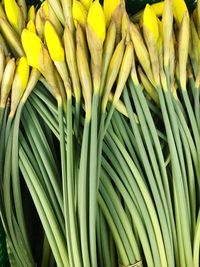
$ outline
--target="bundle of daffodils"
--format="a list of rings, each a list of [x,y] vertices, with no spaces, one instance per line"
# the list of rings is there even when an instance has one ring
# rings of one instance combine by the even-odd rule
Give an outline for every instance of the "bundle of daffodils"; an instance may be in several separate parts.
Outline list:
[[[30,267],[34,266],[49,267],[124,267],[138,266],[159,267],[198,267],[200,247],[200,55],[200,0],[190,16],[184,0],[168,0],[152,5],[146,5],[145,9],[129,19],[123,0],[104,0],[102,5],[96,0],[45,0],[39,8],[26,6],[25,0],[4,0],[0,6],[0,213],[5,232],[10,265],[16,267]]]

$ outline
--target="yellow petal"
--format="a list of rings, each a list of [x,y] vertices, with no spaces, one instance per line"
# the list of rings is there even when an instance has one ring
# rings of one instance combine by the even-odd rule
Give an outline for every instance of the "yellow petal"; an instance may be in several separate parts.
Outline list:
[[[151,6],[154,11],[156,15],[156,16],[160,17],[162,15],[163,11],[163,5],[164,3],[163,2],[159,2],[159,3],[152,4]]]
[[[6,15],[7,17],[9,22],[16,31],[19,32],[21,31],[20,27],[21,19],[21,13],[19,7],[16,2],[15,0],[4,0],[4,4]]]
[[[95,33],[97,36],[102,42],[103,43],[105,39],[106,29],[105,17],[104,14],[103,9],[98,0],[95,0],[91,5],[88,13],[87,22],[90,27]]]
[[[36,30],[34,22],[31,20],[27,23],[27,29],[32,32],[35,33],[36,33]]]
[[[77,26],[77,22],[78,23],[82,25],[85,25],[87,17],[87,11],[83,4],[80,2],[76,0],[74,0],[73,3],[72,12],[75,26]]]
[[[53,26],[49,21],[46,21],[44,29],[44,33],[47,46],[51,57],[53,61],[64,61],[64,50],[61,42],[54,27]]]
[[[29,65],[28,65],[26,57],[21,57],[18,63],[15,74],[12,86],[11,99],[11,105],[10,112],[10,116],[13,116],[22,97],[26,88],[29,76]]]
[[[35,8],[33,5],[29,8],[28,13],[28,21],[33,20],[31,21],[35,21],[35,16],[36,16],[35,12]]]
[[[103,5],[104,13],[105,15],[106,25],[108,25],[111,18],[115,10],[120,4],[122,1],[124,4],[124,0],[104,0]]]
[[[40,66],[39,62],[40,56],[42,52],[42,48],[43,46],[42,42],[38,36],[34,33],[26,29],[24,29],[21,36],[22,43],[27,59],[29,65],[36,68],[40,70]]]
[[[144,11],[143,19],[143,23],[146,29],[147,29],[153,34],[155,41],[157,41],[159,36],[159,31],[157,19],[156,15],[152,8],[149,4],[147,4]]]
[[[29,76],[29,69],[30,69],[28,64],[27,59],[26,57],[21,57],[18,63],[17,67],[15,76],[17,77],[16,75],[18,75],[18,78],[20,80],[22,88],[21,86],[22,91],[23,90],[25,90],[28,80]]]
[[[187,12],[187,16],[189,16],[188,10],[184,0],[173,0],[173,8],[174,16],[179,25],[181,24],[183,17],[185,12]]]
[[[84,5],[87,10],[89,9],[93,1],[94,0],[80,0],[80,2]]]

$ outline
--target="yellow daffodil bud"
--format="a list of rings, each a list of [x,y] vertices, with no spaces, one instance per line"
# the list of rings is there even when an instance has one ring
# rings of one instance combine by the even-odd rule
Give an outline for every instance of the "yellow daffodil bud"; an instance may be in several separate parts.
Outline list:
[[[5,60],[5,56],[4,52],[2,48],[0,48],[0,85],[2,80],[2,79],[5,66],[5,62],[6,64]]]
[[[18,105],[21,99],[26,88],[29,76],[29,66],[26,57],[21,57],[17,65],[17,66],[13,82],[11,94],[11,107],[10,116],[12,116],[15,112]]]
[[[86,30],[88,46],[90,51],[91,57],[91,66],[93,82],[94,92],[99,94],[100,90],[101,81],[102,61],[103,47],[103,43],[105,39],[106,29],[105,20],[104,16],[103,9],[98,0],[95,0],[91,5],[88,13]]]
[[[44,1],[41,6],[41,17],[44,22],[43,22],[44,24],[46,20],[48,20],[52,23],[56,30],[59,35],[62,36],[63,32],[63,30],[62,26],[55,13],[55,12],[49,2],[50,1]]]
[[[164,2],[162,1],[163,2],[159,2],[151,5],[151,6],[155,13],[157,17],[161,17],[163,13],[163,8]],[[140,11],[135,14],[131,17],[131,21],[135,23],[139,22],[141,18],[143,15],[144,10]]]
[[[13,83],[13,86],[16,86],[17,84],[17,88],[19,85],[20,90],[24,91],[26,87],[28,81],[29,75],[29,66],[26,57],[21,57],[17,65],[17,66]]]
[[[34,33],[26,29],[24,29],[21,36],[22,43],[26,56],[27,56],[28,64],[33,67],[36,68],[42,72],[44,71],[40,68],[40,57],[42,52],[43,44],[40,38]]]
[[[117,103],[120,98],[121,95],[124,87],[126,83],[130,73],[132,65],[133,57],[133,46],[132,42],[129,42],[126,47],[125,51],[121,65],[119,73],[119,77],[118,78],[116,90],[114,94],[113,103],[113,104],[115,107]]]
[[[105,15],[106,25],[108,25],[113,14],[117,7],[122,3],[124,3],[124,0],[104,0],[103,5],[104,13]]]
[[[13,81],[15,70],[15,61],[14,59],[10,59],[7,64],[4,71],[1,86],[0,102],[0,106],[3,107],[5,107],[8,97],[9,96]]]
[[[69,76],[69,75],[65,61],[65,58],[64,49],[60,39],[55,30],[55,29],[52,24],[48,21],[46,21],[44,30],[45,40],[52,60],[53,60],[56,67],[64,83],[67,93],[71,95],[71,82]]]
[[[72,12],[75,26],[77,27],[77,23],[78,23],[83,26],[85,26],[87,17],[87,11],[83,4],[77,0],[74,0],[73,3]]]
[[[112,57],[115,46],[116,36],[116,26],[114,22],[112,21],[109,26],[108,29],[106,36],[106,37],[104,45],[102,63],[102,68],[101,83],[101,87],[100,92],[102,95],[102,93],[104,89],[105,82],[107,74],[107,72],[111,58]]]
[[[29,20],[35,21],[36,13],[34,5],[33,5],[29,8],[28,13],[28,21],[31,21]]]
[[[55,76],[55,68],[47,50],[44,46],[41,40],[35,33],[31,32],[26,29],[24,29],[21,36],[22,43],[25,53],[27,57],[28,64],[33,67],[40,71],[44,76],[49,84],[53,90],[52,92],[55,97],[60,97],[60,94],[56,77]]]
[[[49,3],[50,2],[44,1],[41,6],[37,12],[36,16],[36,20],[35,23],[38,35],[43,41],[44,37],[44,25],[46,20],[48,20],[52,23],[60,37],[61,37],[63,33],[63,29],[54,11]]]
[[[73,16],[72,12],[73,0],[61,0],[63,12],[65,20],[66,26],[67,24],[69,28],[72,33],[74,34],[74,23]]]
[[[7,18],[9,22],[12,26],[15,31],[20,34],[23,28],[24,24],[22,13],[20,9],[15,0],[4,0],[4,5]]]
[[[102,111],[105,112],[108,100],[109,95],[118,75],[123,57],[125,48],[125,42],[123,38],[117,46],[114,52],[109,65],[107,76],[105,87],[103,94],[102,105]]]
[[[103,45],[104,39],[105,41],[106,29],[105,18],[104,13],[102,7],[99,2],[100,1],[96,0],[91,4],[89,11],[88,10],[87,23],[89,27],[90,27],[97,37],[97,39],[98,37],[101,41]]]
[[[153,76],[150,61],[149,54],[145,45],[142,37],[136,26],[132,23],[130,25],[130,36],[133,43],[134,44],[135,52],[139,61],[141,65],[148,77],[151,82],[153,83]]]
[[[14,55],[19,56],[23,56],[24,54],[24,52],[21,45],[20,39],[18,35],[13,29],[7,21],[1,18],[0,19],[0,29],[3,35],[12,51]]]
[[[159,31],[157,19],[156,15],[153,10],[149,4],[147,4],[144,11],[143,20],[143,27],[148,30],[148,33],[152,34],[156,42],[157,42],[159,35]]]
[[[90,7],[93,1],[94,0],[80,0],[80,2],[84,5],[87,10],[89,10]]]
[[[189,15],[188,10],[186,4],[184,0],[173,0],[173,8],[174,16],[178,25],[181,25],[182,20],[185,12],[186,12],[186,14],[189,18]]]
[[[31,20],[27,23],[27,29],[32,32],[35,33],[36,33],[36,30],[34,22]]]
[[[68,26],[66,25],[63,36],[65,49],[66,53],[65,54],[68,67],[71,77],[73,85],[73,89],[75,97],[77,101],[80,101],[81,95],[81,91],[79,79],[77,64],[76,57],[76,52],[75,43],[73,37],[73,35]]]
[[[159,17],[161,16],[163,12],[163,8],[164,2],[160,2],[156,3],[151,5],[151,6],[154,11],[154,12],[158,18]]]
[[[178,47],[179,63],[179,67],[180,83],[182,90],[186,90],[186,86],[187,72],[186,70],[188,57],[189,49],[190,28],[189,25],[189,18],[186,12],[183,17],[182,22],[180,28],[179,38]]]
[[[150,6],[151,5],[147,5],[144,11],[143,22],[143,28],[144,36],[148,49],[151,62],[152,69],[155,83],[157,83],[154,85],[158,86],[160,82],[159,69],[159,60],[158,56],[159,48],[158,44],[159,44],[159,37],[160,37],[158,20],[153,10]],[[163,48],[160,46],[161,50]],[[161,45],[162,45],[162,41],[160,44]]]
[[[53,61],[64,61],[64,50],[61,41],[58,36],[55,29],[52,24],[48,21],[46,21],[44,29],[44,33],[47,46],[51,57]]]
[[[170,43],[172,38],[173,24],[173,11],[172,0],[165,0],[163,9],[162,24],[162,33],[163,39],[164,57],[164,65],[166,69],[169,65],[170,57]]]
[[[81,27],[78,25],[76,33],[76,45],[77,43],[76,50],[76,56],[78,64],[78,71],[82,88],[82,92],[85,103],[86,116],[87,120],[90,120],[91,116],[91,112],[92,86],[92,82],[89,65],[87,58],[86,51],[84,45],[84,44],[82,41],[82,35],[83,35]]]

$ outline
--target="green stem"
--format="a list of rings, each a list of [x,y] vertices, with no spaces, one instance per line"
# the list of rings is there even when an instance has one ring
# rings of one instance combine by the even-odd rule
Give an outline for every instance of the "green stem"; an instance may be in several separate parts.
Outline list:
[[[51,169],[52,166],[46,157],[47,155],[45,144],[41,141],[40,136],[37,131],[37,127],[29,113],[27,112],[27,108],[25,108],[23,114],[22,119],[22,123],[24,126],[24,130],[26,134],[26,137],[28,140],[32,149],[33,153],[35,157],[35,165],[37,168],[37,170],[35,166],[35,172],[36,170],[38,175],[40,174],[41,175],[37,177],[41,177],[40,181],[54,209],[60,225],[63,233],[64,233],[64,225],[63,206],[63,202],[61,193],[61,189],[58,185],[57,180],[55,179],[57,176]],[[32,117],[35,110],[31,109],[32,113]],[[28,106],[27,104],[26,107]]]
[[[67,112],[66,116],[67,126],[67,186],[68,208],[68,212],[69,222],[71,242],[73,258],[74,265],[78,267],[82,266],[82,262],[80,254],[80,245],[78,239],[78,234],[77,221],[75,207],[75,202],[74,197],[75,191],[74,184],[75,186],[74,175],[74,156],[73,141],[73,137],[72,116],[72,97],[71,92],[68,92],[67,97]]]
[[[7,145],[5,155],[5,160],[3,178],[4,178],[3,183],[3,198],[4,200],[6,221],[8,226],[8,231],[11,238],[11,243],[12,241],[13,246],[17,253],[17,256],[21,262],[21,265],[25,267],[26,266],[31,262],[27,261],[24,249],[20,249],[19,244],[19,240],[17,240],[13,224],[13,216],[12,203],[10,191],[11,183],[11,161],[12,141],[12,128],[11,131],[7,141]]]
[[[120,220],[119,214],[117,212],[105,188],[101,182],[100,181],[99,192],[102,196],[104,200],[105,201],[111,216],[113,220],[123,244],[124,248],[126,252],[127,257],[127,261],[123,263],[126,265],[130,264],[130,254],[129,254],[131,250],[130,244],[127,237],[122,223]]]
[[[5,151],[5,134],[7,121],[7,117],[9,110],[8,106],[7,108],[6,106],[4,113],[0,130],[0,179],[3,179],[3,168],[5,157],[4,159]]]
[[[142,137],[141,133],[138,128],[138,126],[133,118],[133,111],[130,100],[128,94],[127,89],[125,89],[124,92],[124,99],[130,119],[130,122],[134,133],[138,144],[139,152],[140,153],[143,160],[144,168],[146,172],[146,176],[148,180],[150,185],[157,210],[160,221],[163,237],[168,264],[173,263],[173,245],[171,240],[170,225],[169,220],[166,215],[166,203],[166,199],[162,200],[162,196],[160,190],[158,189],[163,189],[162,184],[158,179],[159,174],[158,174],[154,170],[154,163],[152,163],[151,158],[153,158],[153,154],[154,154],[153,150],[154,149],[149,147],[150,143],[150,139],[146,141],[147,147],[147,151],[149,148],[151,152],[150,155],[150,162],[144,144],[144,139],[145,141],[148,135],[148,129],[146,130],[143,129],[145,136]],[[155,158],[154,156],[154,161],[156,162]],[[140,105],[137,105],[137,109],[138,107]]]
[[[126,252],[123,245],[122,241],[115,224],[107,206],[103,198],[99,193],[98,195],[98,202],[105,217],[107,221],[113,235],[113,237],[115,241],[117,249],[119,256],[120,259],[122,263],[128,264],[128,260]]]
[[[181,209],[182,213],[182,217],[181,221],[178,214],[176,214],[176,217],[177,223],[180,219],[180,228],[181,226],[180,232],[182,236],[183,240],[179,239],[178,242],[180,262],[184,261],[184,257],[187,261],[188,262],[188,266],[192,266],[191,259],[191,251],[190,230],[188,214],[188,205],[186,201],[185,191],[181,175],[182,172],[176,147],[176,144],[169,119],[165,101],[162,89],[158,90],[159,95],[160,103],[163,116],[163,120],[165,124],[165,128],[167,133],[168,140],[170,152],[172,165],[172,170],[175,187],[175,189],[177,196],[177,206],[178,206],[177,210]],[[174,127],[178,127],[177,123],[175,114],[170,113],[171,119],[174,125],[175,123]],[[184,244],[184,253],[180,254],[182,243]],[[168,110],[172,109],[172,105],[168,106]],[[168,105],[170,104],[168,101]],[[175,118],[172,117],[173,116],[175,116]]]
[[[3,126],[3,121],[5,109],[4,107],[0,107],[0,132],[1,134],[2,124]]]
[[[100,235],[101,243],[102,253],[103,261],[103,265],[101,266],[111,266],[111,261],[109,245],[109,230],[104,216],[101,210],[99,213],[99,216],[100,229],[101,237]]]
[[[130,156],[126,150],[121,144],[113,132],[109,132],[111,133],[111,137],[115,142],[123,157],[126,161],[134,177],[137,178],[138,187],[139,186],[145,200],[145,202],[148,208],[151,215],[152,223],[153,224],[157,242],[159,245],[159,251],[161,262],[161,266],[167,266],[167,261],[166,254],[164,246],[163,237],[161,233],[161,231],[154,204],[147,188],[147,186],[144,182],[143,178],[142,178]]]
[[[49,260],[51,253],[51,248],[48,241],[46,234],[44,236],[43,247],[42,252],[42,256],[41,267],[48,267],[49,265]]]
[[[54,216],[45,193],[42,188],[27,157],[25,153],[22,148],[19,149],[20,157],[20,168],[22,172],[29,190],[37,209],[39,215],[46,233],[48,237],[48,240],[54,253],[55,258],[58,266],[69,266],[68,257],[66,253],[66,247],[62,237],[60,234],[59,228],[57,224],[55,216]]]
[[[97,156],[98,150],[97,142],[98,134],[97,136],[98,115],[99,95],[98,93],[94,93],[92,103],[92,111],[91,126],[90,145],[89,178],[89,237],[90,251],[91,263],[92,267],[97,267],[97,259],[96,238],[96,222],[97,202],[97,191],[98,179],[97,174],[98,160]]]
[[[19,226],[21,232],[25,243],[28,256],[33,266],[34,262],[33,257],[31,251],[30,245],[28,237],[27,232],[23,209],[22,199],[21,186],[19,174],[19,156],[18,152],[19,148],[19,130],[21,114],[23,109],[24,103],[20,103],[17,110],[13,123],[13,127],[12,156],[12,182],[13,196],[14,204],[16,212],[16,215]]]
[[[106,141],[112,149],[112,153],[104,143],[104,151],[106,155],[111,161],[112,164],[116,171],[114,171],[110,164],[103,157],[102,162],[103,167],[110,176],[110,177],[120,192],[126,203],[128,207],[135,225],[137,229],[143,248],[149,266],[161,266],[159,251],[159,245],[157,242],[153,225],[153,221],[151,218],[152,214],[149,210],[149,203],[145,203],[146,199],[145,194],[143,195],[137,182],[138,177],[134,177],[130,170],[128,165],[113,140],[113,137],[107,134],[106,137]],[[145,224],[146,229],[147,230],[143,229]],[[142,185],[146,187],[145,183],[143,180],[144,185]],[[146,231],[148,236],[146,238]]]
[[[199,267],[199,260],[200,244],[200,211],[199,211],[196,225],[194,239],[193,251],[193,255],[194,267]]]
[[[90,267],[89,249],[88,244],[88,209],[87,205],[88,187],[88,180],[87,176],[88,172],[88,157],[89,159],[88,153],[89,139],[90,123],[90,119],[89,121],[86,117],[85,121],[83,134],[81,152],[80,162],[80,166],[78,180],[79,185],[78,186],[78,207],[80,224],[80,230],[81,246],[82,250],[83,266],[88,267]]]
[[[72,254],[72,247],[70,235],[69,217],[68,210],[68,205],[67,186],[67,168],[66,164],[67,162],[66,157],[65,140],[63,116],[63,108],[61,96],[57,98],[58,110],[59,132],[61,158],[62,182],[63,180],[63,195],[64,211],[65,225],[67,244],[69,259],[69,263],[71,267],[73,263]]]

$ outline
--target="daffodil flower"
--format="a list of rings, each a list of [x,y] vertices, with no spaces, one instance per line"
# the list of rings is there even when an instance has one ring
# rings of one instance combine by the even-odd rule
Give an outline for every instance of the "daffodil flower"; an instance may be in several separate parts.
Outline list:
[[[35,21],[35,15],[36,17],[35,8],[33,5],[29,8],[28,13],[28,21],[31,21],[29,20]]]
[[[22,30],[24,22],[23,19],[22,13],[20,9],[15,0],[4,0],[4,5],[7,18],[9,22],[15,30],[16,32],[20,34]]]
[[[174,16],[179,26],[181,26],[179,25],[181,24],[185,11],[188,17],[189,17],[188,9],[187,8],[186,4],[184,0],[173,0],[173,10]]]
[[[100,1],[96,0],[91,4],[89,11],[88,12],[87,20],[87,24],[92,30],[95,33],[96,37],[100,39],[102,43],[102,45],[105,39],[106,32],[105,19],[104,13],[102,7],[99,2]]]
[[[48,21],[46,21],[44,30],[45,38],[50,55],[53,61],[64,61],[64,50],[60,40],[57,34],[55,29],[52,24]]]
[[[30,70],[28,62],[26,57],[21,57],[18,62],[14,78],[12,87],[11,98],[11,110],[10,114],[13,115],[14,113],[15,112],[20,100],[22,97],[27,85],[29,77],[29,70]]]
[[[81,25],[85,26],[87,17],[87,11],[84,5],[80,2],[76,0],[73,1],[72,12],[75,26],[77,27],[77,23],[79,23]]]
[[[32,32],[35,33],[36,33],[36,30],[34,22],[31,20],[27,23],[27,29]]]
[[[157,42],[159,35],[159,30],[158,25],[157,18],[154,11],[153,10],[149,4],[147,4],[145,10],[144,9],[143,22],[143,27],[145,27],[148,31],[149,33],[153,35],[155,42]]]
[[[43,69],[41,67],[40,63],[40,59],[42,52],[43,44],[40,38],[34,33],[26,29],[24,29],[21,36],[22,43],[26,56],[27,56],[28,64],[33,67],[38,69],[39,71],[43,73]]]
[[[80,2],[84,5],[87,10],[89,10],[90,7],[93,1],[94,0],[80,0]]]
[[[147,4],[145,10],[144,9],[143,22],[143,28],[144,36],[148,49],[151,62],[154,79],[154,85],[157,86],[160,84],[160,77],[159,73],[160,69],[159,62],[158,54],[159,48],[159,39],[160,35],[159,30],[158,20],[153,10],[150,5]]]
[[[105,15],[106,25],[108,25],[113,14],[117,7],[122,3],[124,3],[124,0],[104,0],[103,5],[104,13]]]
[[[53,60],[56,67],[64,83],[66,91],[71,93],[71,83],[65,60],[65,55],[63,46],[55,29],[52,24],[48,21],[46,21],[44,30],[45,40],[52,60]]]

